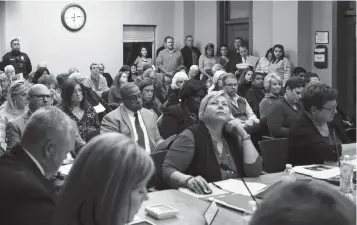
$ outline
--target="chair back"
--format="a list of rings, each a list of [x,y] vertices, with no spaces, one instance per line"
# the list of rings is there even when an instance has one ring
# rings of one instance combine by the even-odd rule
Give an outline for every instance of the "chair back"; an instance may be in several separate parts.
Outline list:
[[[268,173],[274,173],[284,171],[287,162],[288,154],[288,139],[286,138],[279,138],[277,139],[272,139],[260,141],[259,144],[261,151],[261,152],[263,159],[263,170]]]
[[[164,151],[159,151],[152,153],[151,152],[151,156],[155,165],[155,173],[152,178],[149,182],[147,186],[147,188],[151,188],[153,187],[158,190],[162,190],[166,188],[167,188],[167,186],[163,180],[162,175],[162,171],[161,173],[163,163],[167,154],[168,150],[162,150]]]
[[[356,141],[356,128],[348,128],[344,131],[346,131],[347,135],[349,138],[351,142],[351,143],[355,143]]]

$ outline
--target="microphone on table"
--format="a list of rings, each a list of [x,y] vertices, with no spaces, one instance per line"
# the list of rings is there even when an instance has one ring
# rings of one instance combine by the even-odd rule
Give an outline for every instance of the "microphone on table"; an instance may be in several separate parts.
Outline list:
[[[239,177],[248,191],[250,195],[251,198],[253,199],[257,206],[259,206],[259,205],[256,199],[250,190],[243,177]],[[220,166],[223,170],[230,171],[236,172],[230,168],[229,167],[228,165],[221,163]]]

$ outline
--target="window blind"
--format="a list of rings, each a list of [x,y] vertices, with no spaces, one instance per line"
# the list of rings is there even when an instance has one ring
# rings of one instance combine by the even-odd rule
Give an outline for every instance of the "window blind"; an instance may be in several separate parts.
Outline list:
[[[123,42],[154,42],[155,36],[155,30],[154,32],[155,27],[153,26],[138,26],[124,25],[123,30]]]

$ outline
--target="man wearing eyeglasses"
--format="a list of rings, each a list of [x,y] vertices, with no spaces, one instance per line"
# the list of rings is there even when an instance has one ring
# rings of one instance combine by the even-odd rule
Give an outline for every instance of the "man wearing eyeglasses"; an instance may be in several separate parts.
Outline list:
[[[163,141],[163,138],[160,136],[156,121],[157,121],[157,115],[153,112],[149,110],[142,107],[142,95],[138,86],[133,83],[126,83],[120,88],[120,93],[123,99],[123,103],[115,110],[109,113],[103,118],[101,126],[101,133],[110,132],[117,132],[122,133],[128,136],[140,146],[145,149],[145,151],[149,153],[153,152],[158,144]]]
[[[29,111],[24,114],[13,120],[8,122],[6,129],[7,151],[14,147],[18,143],[19,143],[23,133],[26,124],[32,114],[39,109],[46,106],[50,106],[52,102],[51,92],[45,85],[41,84],[35,84],[30,88],[28,93],[29,103]],[[84,141],[77,135],[76,142],[76,153],[78,149],[84,145]]]
[[[12,51],[7,53],[3,56],[2,61],[0,64],[0,70],[4,70],[4,68],[8,65],[12,65],[15,69],[15,73],[18,74],[22,73],[24,79],[27,79],[29,74],[32,70],[32,67],[30,59],[27,54],[20,51],[20,42],[19,38],[13,38],[10,43],[10,44]]]

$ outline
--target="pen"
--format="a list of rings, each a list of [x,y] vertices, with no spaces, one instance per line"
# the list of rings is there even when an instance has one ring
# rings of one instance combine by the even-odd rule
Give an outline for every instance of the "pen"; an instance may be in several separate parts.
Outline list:
[[[250,213],[248,212],[244,209],[237,207],[236,207],[225,202],[214,198],[208,198],[209,201],[213,201],[213,199],[216,203],[217,204],[221,206],[231,210],[236,211],[242,214],[246,213]]]
[[[219,189],[223,190],[221,187],[216,184],[212,182],[211,184]]]

